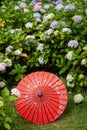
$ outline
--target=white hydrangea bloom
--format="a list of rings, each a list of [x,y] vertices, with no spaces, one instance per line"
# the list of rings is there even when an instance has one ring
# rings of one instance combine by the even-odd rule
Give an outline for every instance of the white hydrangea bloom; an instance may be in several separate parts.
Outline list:
[[[30,22],[29,22],[25,24],[25,28],[28,28],[26,29],[31,28],[33,27],[33,24]]]
[[[85,57],[83,60],[82,58],[81,65],[86,65],[87,63],[87,59]]]
[[[78,94],[74,96],[74,101],[75,103],[79,103],[83,101],[84,100],[84,96],[83,98],[82,94]]]
[[[44,9],[49,9],[50,8],[50,4],[45,4],[44,7]]]
[[[85,13],[87,16],[87,10],[86,8]]]
[[[67,86],[73,88],[75,85],[73,82],[71,83],[67,81]]]
[[[4,106],[4,102],[0,100],[0,107]]]
[[[69,28],[64,28],[63,27],[62,32],[67,32],[71,33],[73,31]]]
[[[48,29],[45,33],[45,35],[49,36],[50,35],[53,33],[53,29]]]
[[[9,29],[10,34],[14,34],[15,33],[15,29],[11,29],[10,31]]]
[[[14,53],[14,55],[20,55],[21,53],[21,51],[20,50],[16,50]]]
[[[14,9],[15,10],[19,10],[21,8],[19,6],[15,6]]]
[[[41,8],[40,11],[42,13],[46,13],[46,10]]]
[[[83,50],[86,50],[87,52],[87,45],[83,47]]]
[[[66,78],[66,79],[68,82],[72,82],[74,79],[72,75],[70,74],[68,74]]]
[[[28,35],[27,34],[26,39],[29,39],[34,40],[35,38],[35,36],[33,35]]]
[[[65,57],[66,58],[69,60],[72,60],[73,55],[73,51],[71,51],[67,53]]]
[[[26,8],[24,8],[24,12],[28,12],[30,11]]]
[[[64,8],[65,7],[61,4],[59,4],[56,6],[55,7],[56,10],[60,10]]]
[[[38,50],[42,52],[44,48],[44,44],[43,43],[39,43],[37,49]]]
[[[0,71],[4,71],[6,68],[6,64],[3,62],[1,62],[0,65]]]
[[[12,65],[12,60],[7,58],[4,60],[4,63],[8,66],[6,67],[11,67]]]
[[[59,32],[57,29],[55,32],[54,30],[54,35],[57,36]]]
[[[16,96],[19,97],[20,97],[20,92],[17,88],[13,88],[12,90],[11,88],[11,94]]]
[[[2,88],[7,84],[5,82],[1,81],[0,82],[0,88]]]
[[[47,18],[50,19],[54,17],[55,15],[53,13],[49,13],[51,14],[48,14]]]

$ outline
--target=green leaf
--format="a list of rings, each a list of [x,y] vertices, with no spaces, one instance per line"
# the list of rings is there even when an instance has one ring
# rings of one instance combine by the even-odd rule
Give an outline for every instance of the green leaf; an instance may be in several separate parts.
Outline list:
[[[9,91],[7,87],[5,87],[2,91],[1,96],[2,94],[2,98],[3,97],[9,96]]]
[[[11,102],[12,102],[18,99],[16,96],[13,95],[9,97],[8,101]]]
[[[68,69],[67,66],[65,66],[59,71],[59,75],[64,74],[62,73],[66,73],[64,72]]]
[[[9,123],[4,123],[4,127],[8,130],[12,129],[11,128]]]
[[[10,117],[6,117],[5,120],[5,122],[12,123],[12,119]]]
[[[5,111],[5,110],[0,109],[0,116],[1,114],[4,118],[6,116]]]

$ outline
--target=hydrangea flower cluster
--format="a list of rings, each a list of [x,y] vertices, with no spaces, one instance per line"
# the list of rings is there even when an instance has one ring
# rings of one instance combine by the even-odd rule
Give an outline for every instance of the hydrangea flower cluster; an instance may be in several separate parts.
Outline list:
[[[7,77],[13,76],[13,81],[15,82],[19,81],[19,79],[23,78],[24,74],[28,72],[34,68],[43,68],[47,66],[48,68],[53,67],[58,69],[58,75],[66,80],[66,86],[72,87],[77,86],[77,88],[84,86],[87,86],[87,76],[85,72],[87,68],[87,40],[86,35],[87,37],[86,30],[87,8],[84,3],[84,1],[79,1],[78,3],[74,0],[66,2],[67,1],[59,0],[55,0],[49,3],[48,1],[43,2],[42,0],[32,0],[31,2],[27,0],[13,1],[9,2],[2,2],[0,9],[1,14],[0,19],[0,74],[1,72],[0,82],[5,81],[9,83],[12,78],[9,81],[4,74],[8,75]],[[71,76],[73,77],[72,81],[69,81],[68,77],[71,78],[68,74],[72,74]],[[79,79],[79,75],[84,75],[84,76],[80,81]],[[66,78],[67,74],[69,76]]]
[[[66,78],[67,82],[67,86],[73,88],[74,86],[74,79],[72,75],[70,74],[68,74]]]
[[[84,96],[83,98],[82,94],[78,93],[80,94],[76,94],[74,97],[74,101],[76,104],[80,103],[84,100]]]

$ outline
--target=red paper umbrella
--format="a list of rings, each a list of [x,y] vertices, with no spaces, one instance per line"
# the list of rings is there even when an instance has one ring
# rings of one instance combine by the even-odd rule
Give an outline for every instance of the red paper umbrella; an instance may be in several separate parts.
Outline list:
[[[15,101],[15,105],[17,110],[22,117],[25,118],[25,119],[37,124],[45,124],[53,121],[57,119],[62,114],[66,107],[68,99],[68,96],[66,88],[63,82],[55,75],[51,73],[42,71],[43,72],[34,72],[30,74],[29,74],[22,79],[17,86],[17,88],[20,92],[20,96],[18,100]]]

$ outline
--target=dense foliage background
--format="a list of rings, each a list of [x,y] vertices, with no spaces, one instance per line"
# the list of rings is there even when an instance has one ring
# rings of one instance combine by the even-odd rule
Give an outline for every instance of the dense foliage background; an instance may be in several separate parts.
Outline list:
[[[8,103],[11,99],[12,102],[16,97],[11,97],[9,100],[9,90],[16,86],[19,81],[27,74],[34,71],[49,71],[54,73],[62,79],[66,86],[68,90],[73,90],[78,93],[82,91],[87,89],[87,33],[87,0],[79,0],[81,1],[75,0],[70,1],[68,0],[64,1],[60,0],[54,1],[41,1],[42,0],[34,1],[24,0],[20,1],[16,0],[3,0],[0,4],[0,83],[1,93],[2,93],[0,98],[1,102],[1,106],[4,106],[3,102],[8,95]],[[3,117],[7,117],[3,112],[3,107],[1,111]],[[10,129],[10,126],[5,124],[6,129]],[[9,118],[7,122],[11,122]],[[3,91],[3,87],[7,87],[4,89]]]

